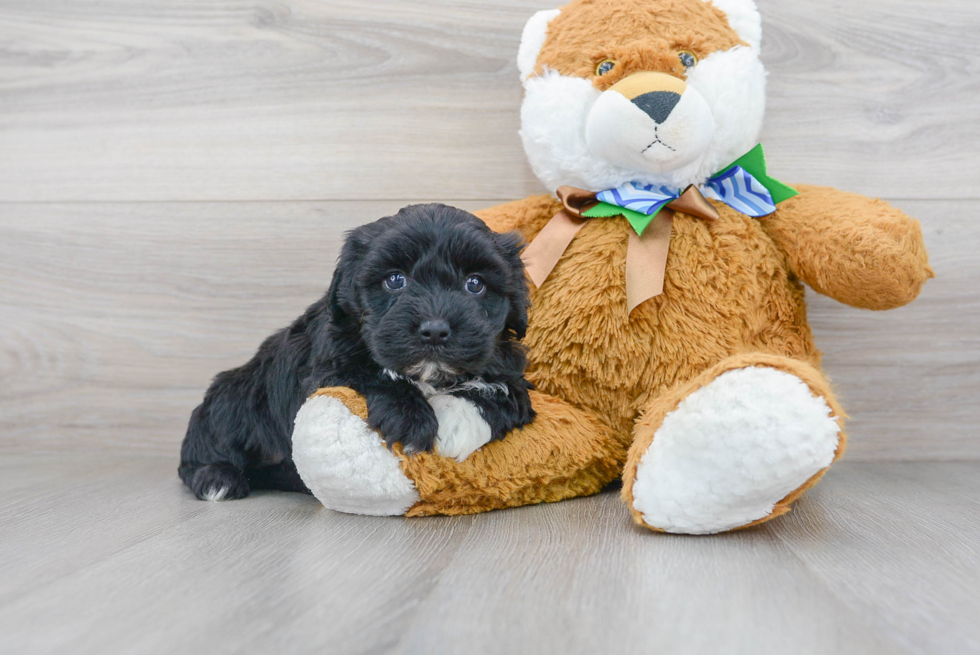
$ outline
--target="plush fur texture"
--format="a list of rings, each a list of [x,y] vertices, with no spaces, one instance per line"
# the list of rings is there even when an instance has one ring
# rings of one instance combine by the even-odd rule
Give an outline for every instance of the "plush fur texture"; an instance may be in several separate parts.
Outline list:
[[[450,396],[473,408],[463,425],[458,415],[450,412],[441,433],[453,436],[447,448],[456,458],[533,420],[524,371],[527,356],[518,341],[526,332],[528,296],[520,254],[523,242],[516,234],[495,234],[473,215],[442,204],[407,207],[397,214],[353,230],[347,237],[328,293],[289,327],[266,339],[253,359],[242,367],[218,375],[191,419],[181,452],[180,476],[199,498],[230,499],[245,497],[251,487],[307,491],[290,460],[292,423],[304,399],[321,386],[346,385],[366,396],[370,426],[379,430],[388,444],[401,443],[406,453],[432,451],[441,432],[436,411],[445,412],[445,400],[430,404],[431,395]]]
[[[761,16],[753,0],[711,0],[712,4],[724,12],[730,26],[738,33],[742,40],[749,44],[756,52],[760,51],[762,38],[762,25]]]
[[[839,427],[825,399],[814,395],[802,380],[788,373],[767,367],[746,367],[727,371],[683,399],[664,419],[638,463],[631,492],[635,511],[641,513],[643,524],[671,532],[708,535],[741,526],[770,515],[777,503],[831,463],[838,448]]]
[[[636,426],[623,477],[622,498],[629,504],[636,523],[663,532],[669,527],[676,531],[713,532],[705,527],[708,520],[719,522],[730,516],[722,511],[711,517],[702,512],[698,529],[681,530],[678,524],[650,524],[638,507],[634,486],[641,461],[649,454],[666,417],[677,410],[683,402],[727,374],[758,369],[786,374],[792,381],[784,388],[774,387],[776,394],[796,394],[800,399],[798,380],[808,387],[816,408],[811,414],[816,417],[818,429],[809,431],[805,438],[806,446],[798,450],[786,443],[785,458],[799,459],[816,454],[815,443],[826,446],[817,459],[817,465],[828,450],[833,450],[833,462],[843,456],[848,441],[843,427],[846,416],[834,395],[829,382],[816,366],[796,359],[763,353],[747,353],[727,357],[690,380],[678,384],[649,403]],[[829,461],[796,488],[774,503],[769,514],[733,527],[747,528],[784,514],[790,510],[792,503],[808,489],[815,485],[829,468]],[[739,492],[765,493],[767,486],[776,487],[777,491],[761,497],[767,502],[778,495],[778,485],[785,482],[780,475],[766,476],[769,471],[780,471],[779,467],[762,467],[761,484],[743,487]],[[726,499],[723,492],[733,488],[720,484],[716,486],[715,499],[726,500],[731,505],[741,501],[738,494],[732,493]],[[773,416],[767,412],[743,413],[743,418],[754,423]],[[792,422],[781,431],[770,431],[771,438],[778,441],[797,427]],[[706,478],[714,472],[712,466],[704,466],[697,472]],[[728,467],[734,473],[745,474],[750,468]],[[731,464],[730,456],[714,463],[718,466]],[[824,415],[831,418],[836,426],[823,422]],[[699,506],[703,510],[706,499],[701,499]],[[824,439],[819,439],[822,427]]]
[[[313,494],[328,508],[349,513],[383,516],[403,514],[420,499],[413,483],[402,473],[398,457],[385,448],[380,436],[368,425],[366,403],[360,398],[361,416],[355,414],[339,399],[319,394],[306,402],[297,414],[292,439],[292,455],[298,471]]]
[[[598,492],[621,473],[620,462],[626,459],[626,448],[610,438],[609,428],[593,413],[569,407],[566,403],[532,390],[530,395],[537,414],[532,423],[477,451],[462,462],[432,453],[422,453],[408,457],[397,444],[392,451],[399,456],[403,472],[421,498],[404,513],[408,516],[469,514],[541,502],[552,502]],[[365,466],[334,467],[327,458],[297,445],[297,462],[304,471],[303,476],[325,506],[355,513],[381,514],[392,507],[386,481],[375,488],[360,483],[371,475],[388,480],[387,473],[378,476],[372,460]],[[362,424],[349,430],[349,417],[302,411],[297,417],[296,432],[302,442],[342,440],[344,433],[356,436],[348,441],[351,454],[373,449],[384,452],[376,435],[366,433],[367,407],[364,398],[349,388],[324,388],[314,396],[338,399]],[[352,495],[357,497],[358,507],[349,501]],[[322,477],[327,483],[320,485],[316,480]]]
[[[517,63],[522,80],[526,80],[534,71],[537,66],[537,58],[546,38],[549,23],[561,13],[560,9],[538,11],[527,23],[524,28],[518,54]]]
[[[626,313],[625,262],[629,224],[622,218],[592,220],[582,228],[543,288],[533,291],[527,338],[529,379],[545,394],[531,393],[539,419],[501,442],[488,445],[462,463],[426,455],[402,458],[402,469],[415,484],[421,499],[406,515],[470,513],[596,492],[621,474],[625,499],[642,525],[642,514],[633,508],[632,486],[637,464],[653,440],[659,420],[679,402],[725,371],[761,365],[782,370],[804,381],[830,408],[841,427],[844,415],[819,367],[820,356],[807,325],[803,281],[844,302],[885,310],[911,302],[931,274],[918,223],[884,203],[827,188],[800,185],[800,195],[780,205],[776,215],[752,220],[715,201],[721,219],[711,222],[676,214],[663,294],[639,306],[631,316]],[[517,229],[530,240],[560,208],[557,198],[537,196],[477,213],[496,231]],[[823,475],[821,471],[775,504],[766,521],[788,511],[793,501]],[[862,249],[856,253],[849,248],[857,241]],[[838,454],[843,451],[843,431]]]
[[[701,533],[748,527],[784,514],[844,450],[843,412],[820,368],[820,357],[807,322],[803,284],[857,308],[890,309],[912,301],[932,274],[918,222],[885,203],[829,188],[798,185],[799,195],[780,204],[775,214],[755,220],[713,200],[720,217],[714,222],[676,213],[662,292],[629,313],[624,282],[629,223],[622,217],[589,220],[578,233],[544,284],[533,291],[527,334],[528,378],[538,387],[531,397],[539,417],[521,432],[482,448],[462,463],[428,454],[400,456],[402,470],[421,496],[407,516],[468,513],[592,493],[621,475],[624,499],[637,522],[653,530]],[[762,30],[753,3],[743,0],[576,0],[556,14],[538,15],[527,28],[520,56],[527,96],[522,111],[522,133],[532,165],[550,189],[562,184],[597,189],[628,181],[667,180],[676,186],[713,174],[755,145],[761,124],[765,74],[757,55]],[[640,166],[619,168],[590,150],[584,130],[597,100],[632,75],[649,72],[670,75],[697,91],[711,109],[715,129],[698,165],[654,175]],[[494,231],[516,230],[529,242],[562,207],[555,197],[543,194],[477,213]],[[682,71],[679,49],[697,54],[698,65]],[[606,58],[617,62],[612,70],[596,76],[596,65]],[[528,53],[539,50],[533,69]],[[711,486],[702,496],[695,485]],[[324,390],[341,398],[345,390]]]
[[[544,25],[546,33],[540,35],[544,15],[532,19],[525,34],[534,46],[543,36],[537,66],[525,80],[521,135],[532,169],[550,190],[566,184],[599,192],[631,181],[684,189],[691,184],[701,184],[757,144],[765,108],[765,72],[756,50],[748,46],[726,20],[726,14],[703,0],[673,3],[640,3],[627,7],[614,0],[587,0],[576,3]],[[625,82],[636,84],[637,74],[657,73],[684,81],[678,104],[660,121],[640,110],[636,105],[616,90]],[[694,54],[698,62],[689,68],[684,65],[680,53]],[[613,68],[601,74],[596,69],[602,61],[612,62]],[[662,90],[650,76],[649,93]],[[752,20],[746,13],[737,14],[748,24]]]

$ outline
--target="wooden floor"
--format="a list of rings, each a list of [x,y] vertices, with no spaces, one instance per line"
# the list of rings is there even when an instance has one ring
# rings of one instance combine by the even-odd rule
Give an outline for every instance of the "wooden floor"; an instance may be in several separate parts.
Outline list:
[[[0,463],[0,650],[4,653],[357,653],[599,653],[894,654],[967,655],[980,650],[980,463],[843,463],[787,517],[756,529],[710,538],[655,535],[634,526],[616,494],[468,517],[413,519],[349,516],[324,509],[312,497],[262,492],[247,500],[216,504],[197,501],[175,481],[175,458],[74,456],[64,457],[15,456]]]
[[[175,479],[176,454],[188,416],[214,373],[244,362],[263,337],[290,321],[325,290],[344,231],[413,202],[442,200],[471,210],[543,191],[525,162],[518,134],[521,91],[514,59],[522,26],[531,12],[558,4],[545,0],[0,0],[0,654],[13,653],[553,653],[909,653],[961,655],[980,652],[980,221],[980,10],[975,0],[759,0],[765,30],[762,56],[771,74],[764,140],[773,174],[786,181],[826,184],[887,199],[921,220],[936,276],[912,306],[884,314],[854,310],[810,293],[810,317],[826,368],[851,416],[849,456],[788,517],[755,530],[710,539],[652,535],[633,527],[615,494],[473,517],[405,520],[345,516],[326,511],[308,496],[266,494],[219,506],[193,501]]]

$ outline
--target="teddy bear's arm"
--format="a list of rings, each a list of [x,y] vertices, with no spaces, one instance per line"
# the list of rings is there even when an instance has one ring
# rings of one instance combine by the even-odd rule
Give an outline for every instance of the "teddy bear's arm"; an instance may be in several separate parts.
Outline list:
[[[818,292],[855,307],[877,310],[890,309],[904,305],[916,298],[926,280],[933,277],[919,223],[885,202],[827,187],[798,185],[799,195],[780,204],[776,213],[761,220],[764,228],[786,255],[790,267],[797,276]]]

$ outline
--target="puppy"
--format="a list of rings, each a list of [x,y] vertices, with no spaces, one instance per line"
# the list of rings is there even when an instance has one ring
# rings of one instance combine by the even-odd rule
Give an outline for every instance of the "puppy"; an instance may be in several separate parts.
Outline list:
[[[528,393],[531,386],[523,377],[527,354],[519,343],[527,328],[528,292],[520,254],[522,242],[516,233],[495,234],[473,215],[458,209],[436,204],[409,206],[395,214],[349,232],[328,292],[290,326],[266,339],[248,364],[217,375],[200,405],[193,411],[181,451],[180,478],[202,500],[242,499],[254,488],[307,492],[291,459],[291,435],[295,415],[306,398],[319,387],[344,386],[352,388],[366,397],[369,424],[380,432],[389,447],[398,442],[410,454],[437,449],[440,454],[463,460],[475,449],[529,423],[534,417]]]

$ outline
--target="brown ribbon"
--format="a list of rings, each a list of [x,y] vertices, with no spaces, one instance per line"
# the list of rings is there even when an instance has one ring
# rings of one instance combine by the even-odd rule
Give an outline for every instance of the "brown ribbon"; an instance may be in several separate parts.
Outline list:
[[[629,314],[641,303],[662,293],[674,213],[677,212],[709,220],[716,220],[720,215],[695,186],[691,185],[675,200],[662,209],[655,220],[639,235],[630,228],[626,264],[626,288],[628,310]],[[563,186],[556,193],[564,208],[550,220],[524,251],[522,257],[531,280],[538,289],[542,286],[558,263],[577,233],[588,219],[581,215],[598,204],[594,193],[573,187]]]

